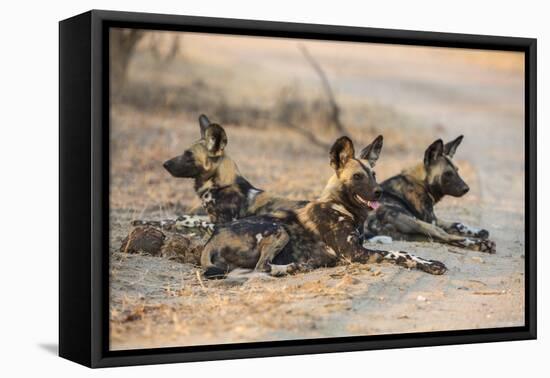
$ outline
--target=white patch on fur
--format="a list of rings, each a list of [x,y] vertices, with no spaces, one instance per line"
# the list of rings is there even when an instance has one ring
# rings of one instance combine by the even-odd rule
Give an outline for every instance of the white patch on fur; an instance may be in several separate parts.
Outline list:
[[[481,229],[469,226],[465,224],[461,223],[457,223],[455,227],[456,227],[459,232],[469,234],[474,235],[478,234],[481,230]]]
[[[400,257],[406,258],[406,255],[403,253],[399,251],[394,251],[390,250],[389,252],[388,250],[388,255],[385,256],[385,259],[392,260],[398,259]]]
[[[424,259],[415,255],[410,255],[413,261],[414,261],[418,263],[425,264],[431,264],[433,263],[428,260]]]
[[[201,226],[203,229],[208,229],[212,231],[214,230],[214,224],[209,222],[203,222],[202,221]]]
[[[255,235],[257,243],[260,243],[263,238],[263,235],[260,233],[259,233]]]
[[[341,216],[338,218],[338,222],[341,222],[345,220],[345,218]]]
[[[475,245],[476,243],[476,242],[470,239],[466,238],[467,239],[464,239],[462,243],[463,243],[463,245],[467,247],[470,246]]]
[[[247,194],[247,198],[250,204],[250,201],[251,203],[260,192],[260,190],[254,189],[250,189]]]
[[[206,140],[206,146],[209,151],[212,150],[215,146],[216,140],[212,137],[211,137]]]
[[[214,229],[214,224],[210,222],[208,216],[195,216],[185,215],[180,217],[179,217],[175,224],[176,229],[183,228],[192,228],[201,227],[207,229]]]
[[[331,247],[327,246],[326,245],[326,250],[330,255],[337,256],[336,252]]]
[[[385,259],[392,260],[396,260],[400,257],[401,257],[408,260],[407,256],[408,257],[413,261],[417,263],[424,264],[431,264],[431,262],[422,258],[409,253],[398,251],[389,251],[388,250],[389,254],[385,256]]]
[[[288,265],[275,265],[274,264],[270,265],[271,270],[270,273],[270,274],[274,276],[280,276],[288,274]]]
[[[354,238],[353,235],[348,235],[347,239],[345,240],[349,243],[353,243],[352,242]]]
[[[393,239],[389,236],[379,235],[381,236],[375,236],[369,239],[368,240],[369,243],[386,244],[391,244],[393,243]]]
[[[342,206],[337,204],[334,204],[330,207],[332,207],[332,209],[337,211],[341,213],[354,219],[353,213],[352,215],[346,208]]]
[[[212,195],[211,191],[207,190],[201,197],[203,204],[207,204],[210,203],[210,202],[215,204],[215,200]]]

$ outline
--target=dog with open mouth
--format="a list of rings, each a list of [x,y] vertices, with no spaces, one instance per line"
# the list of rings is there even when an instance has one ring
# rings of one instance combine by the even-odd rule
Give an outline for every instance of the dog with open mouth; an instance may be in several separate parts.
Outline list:
[[[330,164],[335,172],[328,182],[319,199],[312,201],[298,209],[279,210],[265,216],[249,217],[217,227],[202,253],[201,262],[207,278],[222,278],[229,272],[237,268],[247,268],[276,275],[281,275],[335,265],[341,262],[371,263],[390,262],[411,269],[416,269],[432,274],[443,274],[447,269],[444,264],[438,261],[424,259],[403,251],[385,251],[368,249],[363,246],[362,229],[368,213],[378,208],[382,190],[376,179],[373,168],[379,156],[384,141],[380,135],[356,157],[352,141],[347,137],[341,137],[334,143],[330,151]]]

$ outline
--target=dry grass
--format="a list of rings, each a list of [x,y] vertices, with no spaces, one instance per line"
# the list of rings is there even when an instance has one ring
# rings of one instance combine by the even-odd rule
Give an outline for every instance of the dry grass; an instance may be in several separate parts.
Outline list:
[[[132,342],[127,339],[128,335],[137,334],[140,339],[146,339],[152,329],[163,342],[172,337],[174,342],[209,343],[216,337],[227,333],[227,343],[249,340],[252,334],[253,340],[264,340],[272,338],[272,334],[297,333],[308,330],[315,336],[315,325],[334,312],[350,310],[352,295],[365,295],[369,288],[359,277],[365,277],[365,273],[380,277],[380,273],[371,273],[369,266],[351,265],[330,270],[330,274],[323,270],[310,274],[289,278],[281,287],[280,280],[262,275],[253,276],[242,284],[229,281],[203,281],[193,268],[182,267],[180,279],[174,276],[161,290],[157,289],[159,296],[162,291],[167,300],[156,303],[149,300],[145,302],[144,292],[131,295],[114,295],[111,308],[111,341],[117,345],[125,345]],[[145,277],[156,272],[136,272],[137,279],[125,281],[129,287],[149,287],[151,278]],[[125,263],[131,266],[136,256],[126,256]],[[118,282],[124,282],[119,276]],[[155,293],[146,293],[151,297]],[[152,338],[151,343],[157,342]]]

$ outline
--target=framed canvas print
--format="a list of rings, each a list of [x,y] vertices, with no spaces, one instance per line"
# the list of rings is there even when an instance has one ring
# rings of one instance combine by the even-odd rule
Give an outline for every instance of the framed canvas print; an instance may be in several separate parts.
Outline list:
[[[101,11],[92,11],[60,22],[60,356],[91,367],[144,364],[528,339],[536,338],[536,43],[535,39]]]

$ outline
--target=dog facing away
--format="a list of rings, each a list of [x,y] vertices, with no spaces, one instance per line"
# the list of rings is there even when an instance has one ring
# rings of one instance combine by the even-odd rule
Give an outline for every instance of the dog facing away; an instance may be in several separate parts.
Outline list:
[[[230,271],[239,268],[247,268],[276,275],[280,275],[327,266],[333,266],[342,260],[361,263],[376,263],[387,261],[409,268],[417,269],[433,274],[442,274],[447,270],[444,264],[438,261],[428,260],[400,251],[382,251],[363,248],[362,229],[368,212],[377,208],[382,189],[377,183],[372,168],[379,156],[382,145],[382,137],[380,136],[361,152],[360,159],[356,158],[352,141],[346,137],[339,138],[332,147],[330,153],[330,164],[335,172],[329,181],[321,197],[300,208],[280,210],[267,215],[250,217],[221,225],[215,230],[202,252],[201,261],[207,278],[222,278]]]
[[[253,215],[267,214],[277,210],[303,206],[307,201],[295,201],[273,196],[255,187],[240,174],[236,164],[225,152],[228,140],[225,130],[219,124],[211,123],[205,115],[200,115],[199,120],[201,138],[184,151],[184,153],[165,162],[163,167],[173,176],[179,178],[190,178],[194,180],[194,187],[197,194],[200,198],[212,224],[226,223],[234,220]]]
[[[381,235],[388,236],[400,240],[432,240],[468,249],[495,254],[495,242],[488,240],[489,234],[487,230],[470,227],[460,222],[450,222],[439,219],[434,213],[434,206],[446,195],[461,197],[469,191],[469,187],[460,176],[458,167],[453,163],[452,159],[464,136],[460,136],[445,145],[440,138],[432,143],[425,152],[423,163],[418,165],[384,181],[381,185],[384,193],[381,200],[381,206],[369,214],[365,227],[365,233],[368,238]]]

